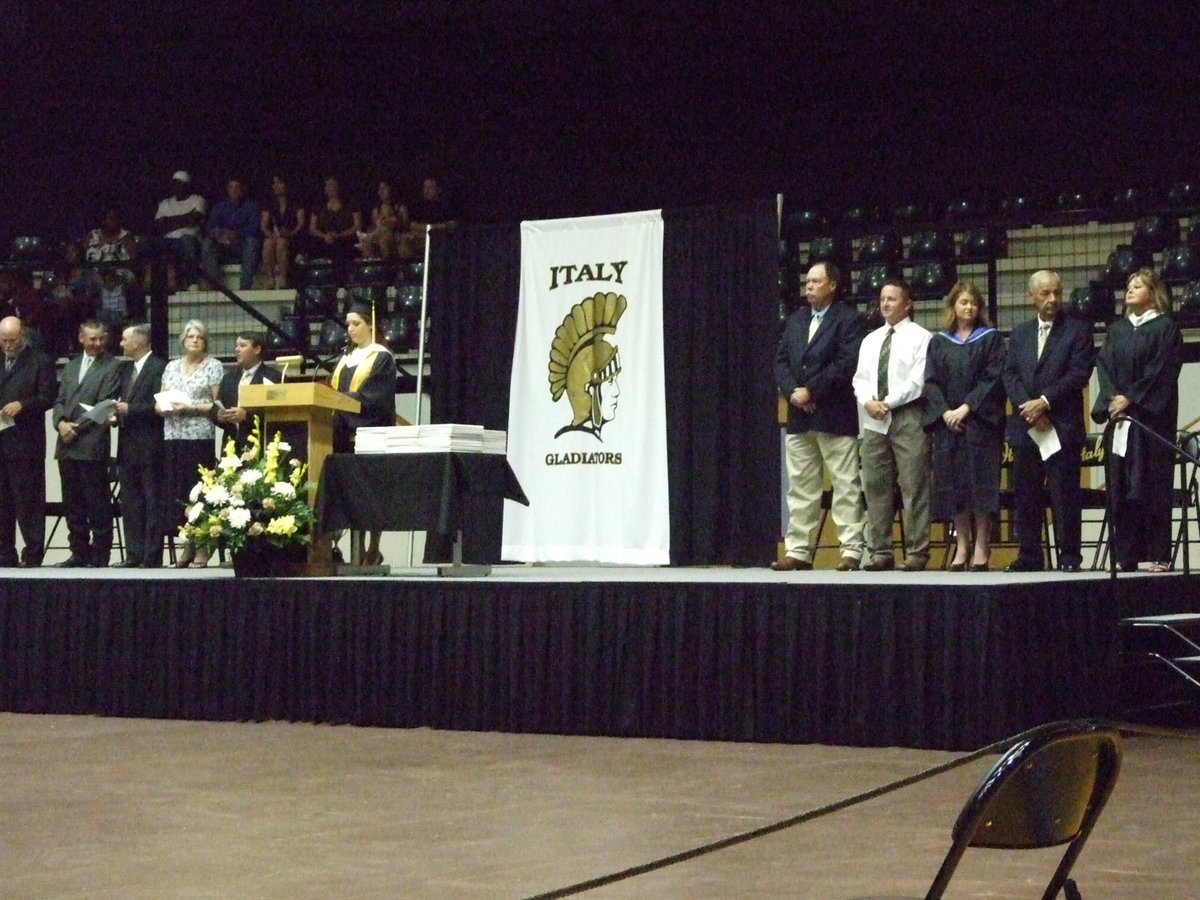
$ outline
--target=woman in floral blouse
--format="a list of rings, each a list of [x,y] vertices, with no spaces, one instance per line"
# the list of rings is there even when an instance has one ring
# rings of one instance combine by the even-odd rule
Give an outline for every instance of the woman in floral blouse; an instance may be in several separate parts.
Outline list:
[[[158,409],[164,420],[166,527],[173,536],[185,521],[184,506],[194,485],[199,481],[199,466],[212,467],[215,463],[215,427],[209,416],[224,371],[218,360],[207,355],[207,329],[201,321],[194,319],[184,325],[180,340],[183,351],[182,357],[169,361],[164,372],[161,388],[164,392],[179,392],[168,410]],[[198,551],[189,543],[176,563],[177,567],[205,567],[209,560],[208,551]]]

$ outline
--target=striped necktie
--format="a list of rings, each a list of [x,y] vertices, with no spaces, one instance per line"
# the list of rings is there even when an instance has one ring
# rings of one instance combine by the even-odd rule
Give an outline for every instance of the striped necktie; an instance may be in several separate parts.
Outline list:
[[[895,331],[894,327],[889,327],[888,331],[881,346],[878,365],[877,399],[883,401],[887,395],[888,389],[888,373],[892,338]]]

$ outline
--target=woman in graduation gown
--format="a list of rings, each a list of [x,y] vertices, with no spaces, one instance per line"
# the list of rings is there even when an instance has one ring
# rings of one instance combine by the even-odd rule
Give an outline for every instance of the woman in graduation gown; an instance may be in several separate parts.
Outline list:
[[[1170,566],[1173,468],[1179,397],[1178,383],[1182,362],[1182,334],[1171,313],[1171,304],[1165,288],[1153,269],[1143,268],[1129,276],[1125,298],[1125,316],[1111,325],[1096,362],[1099,390],[1091,412],[1096,423],[1107,423],[1105,438],[1106,480],[1110,494],[1112,557],[1119,571],[1132,571],[1145,560],[1152,572],[1166,572]],[[1166,440],[1166,445],[1134,423],[1112,421],[1120,416],[1129,416]]]
[[[348,341],[348,350],[335,367],[330,383],[338,391],[359,401],[362,407],[358,413],[335,412],[333,424],[333,452],[353,452],[355,430],[363,426],[394,426],[396,413],[395,399],[397,370],[393,353],[377,340],[374,315],[370,306],[354,303],[345,316]],[[379,550],[379,532],[371,532],[369,545],[360,560],[351,561],[377,566],[383,561]]]
[[[955,523],[956,551],[950,567],[951,571],[984,571],[988,569],[991,523],[999,510],[999,487],[1005,405],[1004,391],[1000,377],[1004,353],[1002,336],[990,324],[980,291],[972,282],[960,281],[947,294],[942,320],[943,330],[935,334],[928,347],[924,391],[926,406],[924,423],[933,440],[933,518]]]

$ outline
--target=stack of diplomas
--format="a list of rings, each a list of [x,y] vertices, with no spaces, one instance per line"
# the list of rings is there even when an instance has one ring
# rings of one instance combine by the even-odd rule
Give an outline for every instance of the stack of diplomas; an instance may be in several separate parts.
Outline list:
[[[481,426],[457,424],[437,424],[437,425],[361,427],[355,431],[355,453],[483,453],[504,455],[506,451],[506,431],[488,430]]]

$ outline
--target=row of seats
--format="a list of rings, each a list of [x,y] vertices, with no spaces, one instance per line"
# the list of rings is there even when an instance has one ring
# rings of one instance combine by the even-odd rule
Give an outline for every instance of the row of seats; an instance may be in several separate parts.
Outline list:
[[[901,204],[887,211],[878,206],[853,206],[834,214],[803,205],[786,205],[783,214],[782,228],[784,240],[794,244],[807,242],[820,235],[835,232],[852,237],[868,235],[888,225],[904,230],[912,230],[924,225],[936,227],[940,224],[964,228],[988,224],[1010,227],[1028,227],[1035,224],[1059,224],[1065,220],[1130,221],[1152,214],[1188,215],[1200,211],[1200,183],[1181,180],[1162,192],[1146,188],[1125,188],[1108,197],[1093,196],[1079,191],[1064,191],[1051,198],[1039,199],[1029,195],[1007,197],[995,203],[979,198],[954,200],[943,207],[917,203]]]

